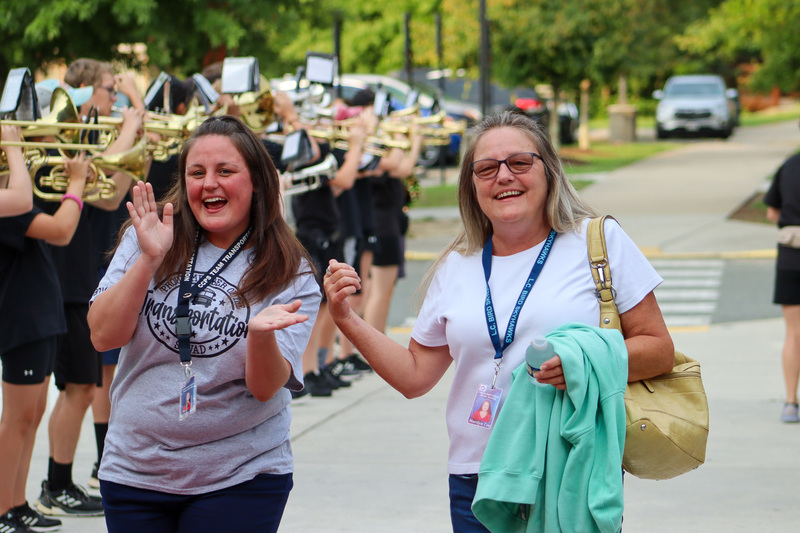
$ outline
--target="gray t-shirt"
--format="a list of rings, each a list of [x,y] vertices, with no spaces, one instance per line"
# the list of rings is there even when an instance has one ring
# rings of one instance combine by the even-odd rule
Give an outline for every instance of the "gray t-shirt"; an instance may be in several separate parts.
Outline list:
[[[260,473],[285,474],[294,471],[290,442],[290,391],[302,388],[302,356],[320,305],[321,295],[312,274],[299,274],[288,287],[264,300],[247,305],[233,293],[248,264],[251,250],[243,250],[200,295],[190,307],[192,363],[197,389],[194,414],[179,420],[181,388],[187,377],[180,363],[174,319],[180,278],[177,274],[157,287],[152,282],[141,309],[133,338],[121,351],[116,375],[111,388],[111,416],[99,477],[104,480],[139,488],[184,495],[201,494],[247,482]],[[310,320],[276,332],[276,338],[282,354],[291,364],[292,374],[287,385],[268,401],[260,402],[248,390],[245,383],[245,366],[247,325],[250,318],[269,305],[289,303],[297,299],[303,301],[299,313],[308,315]],[[119,280],[140,254],[135,230],[128,228],[92,300]],[[200,246],[196,257],[195,283],[214,266],[225,251],[206,242]],[[299,272],[309,270],[308,264],[304,262]]]

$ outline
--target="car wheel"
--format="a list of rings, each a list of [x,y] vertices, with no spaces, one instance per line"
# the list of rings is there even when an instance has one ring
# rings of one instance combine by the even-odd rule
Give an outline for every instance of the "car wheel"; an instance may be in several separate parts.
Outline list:
[[[657,139],[664,139],[668,138],[668,132],[657,126],[656,131],[656,135]]]
[[[438,164],[442,151],[440,146],[425,146],[421,151],[418,159],[417,164],[424,167],[432,167]]]

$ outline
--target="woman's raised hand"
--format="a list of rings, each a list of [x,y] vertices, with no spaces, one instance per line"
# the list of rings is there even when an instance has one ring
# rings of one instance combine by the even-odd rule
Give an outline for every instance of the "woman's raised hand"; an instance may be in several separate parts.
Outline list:
[[[155,197],[151,183],[138,182],[132,189],[133,201],[126,204],[134,227],[136,231],[139,244],[143,256],[160,264],[173,242],[173,207],[171,203],[164,204],[162,220],[159,219]]]
[[[263,309],[248,322],[248,331],[259,332],[266,332],[278,330],[306,321],[310,318],[306,315],[297,313],[301,306],[301,300],[296,300],[288,304],[276,304]]]
[[[351,308],[347,298],[361,288],[361,282],[360,278],[353,267],[345,263],[341,263],[335,260],[331,260],[324,276],[324,289],[327,295],[328,309],[335,321],[346,320],[350,318]]]

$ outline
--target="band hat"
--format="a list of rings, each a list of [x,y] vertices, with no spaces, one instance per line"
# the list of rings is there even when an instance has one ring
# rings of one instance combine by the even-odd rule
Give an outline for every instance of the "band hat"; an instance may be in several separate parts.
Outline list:
[[[67,91],[76,107],[80,107],[90,99],[93,93],[93,87],[72,88],[66,84],[60,82],[56,79],[47,79],[35,84],[39,106],[43,114],[49,111],[51,97],[54,90],[60,86]]]

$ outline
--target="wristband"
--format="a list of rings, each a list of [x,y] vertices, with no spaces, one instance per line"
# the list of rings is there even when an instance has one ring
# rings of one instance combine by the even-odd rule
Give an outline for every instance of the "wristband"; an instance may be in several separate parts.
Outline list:
[[[61,203],[63,204],[64,201],[68,199],[74,200],[78,205],[80,210],[82,211],[84,205],[82,199],[79,197],[75,195],[70,193],[67,193],[62,196]]]

